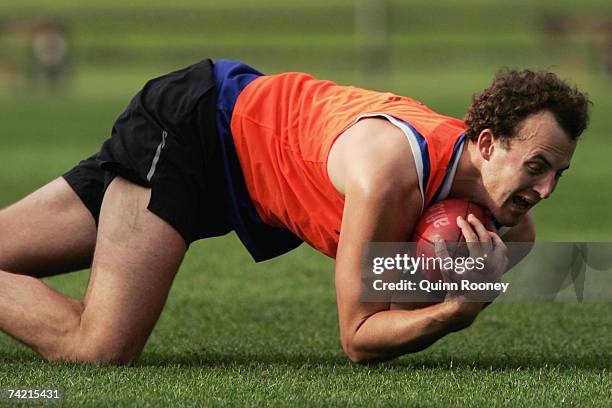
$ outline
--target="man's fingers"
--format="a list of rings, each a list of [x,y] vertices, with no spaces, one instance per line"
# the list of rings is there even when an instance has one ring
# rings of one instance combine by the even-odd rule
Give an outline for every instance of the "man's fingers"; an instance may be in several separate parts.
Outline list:
[[[470,224],[462,217],[458,215],[457,220],[457,224],[461,230],[463,235],[465,239],[466,245],[471,257],[476,258],[482,256],[482,250],[480,245],[480,241],[478,236]]]
[[[439,237],[435,237],[434,242],[435,252],[437,257],[445,259],[445,258],[449,257],[449,253],[445,242]],[[452,277],[449,271],[443,268],[439,271],[442,276],[444,282],[448,282],[452,281]]]
[[[503,240],[494,232],[489,231],[489,234],[494,243],[495,247],[493,255],[493,259],[497,262],[503,262],[504,264],[503,268],[498,268],[504,273],[508,262],[507,247]]]
[[[499,236],[498,234],[492,231],[487,231],[491,239],[497,248],[498,245],[502,245],[504,247],[506,246],[504,242]]]
[[[507,247],[505,243],[495,232],[489,231],[489,234],[493,242],[495,248],[494,252],[502,252],[505,254],[507,251]]]
[[[435,252],[437,257],[444,258],[449,257],[449,254],[446,245],[446,244],[439,236],[435,238],[434,243]]]
[[[478,236],[472,228],[470,224],[462,217],[458,216],[456,221],[458,226],[461,230],[464,236],[466,242],[479,242]]]
[[[443,268],[439,271],[441,275],[444,282],[448,283],[453,281],[453,276],[451,275],[451,271]]]
[[[477,234],[480,242],[486,252],[492,251],[492,238],[489,233],[489,232],[478,218],[472,214],[469,214],[467,220],[470,223]]]

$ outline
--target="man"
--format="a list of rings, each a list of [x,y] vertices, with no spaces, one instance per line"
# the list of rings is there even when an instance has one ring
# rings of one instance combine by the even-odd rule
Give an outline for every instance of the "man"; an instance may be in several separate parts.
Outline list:
[[[341,86],[300,73],[265,76],[240,62],[207,60],[148,82],[115,123],[111,136],[97,153],[57,179],[0,213],[0,328],[50,360],[127,363],[136,361],[160,314],[177,269],[191,241],[235,231],[257,261],[282,254],[304,241],[336,260],[336,286],[341,341],[346,354],[355,362],[380,361],[427,347],[445,334],[467,327],[485,305],[467,300],[460,294],[450,294],[443,303],[427,304],[360,303],[360,264],[363,247],[369,242],[406,241],[423,209],[437,200],[453,197],[465,198],[488,208],[500,225],[512,227],[503,238],[509,241],[533,241],[535,232],[529,211],[539,200],[550,197],[562,172],[568,168],[578,137],[586,127],[589,101],[585,96],[550,73],[526,71],[502,71],[487,90],[475,97],[464,122],[435,113],[411,98]],[[84,300],[73,300],[49,288],[36,278],[88,267],[92,270]],[[456,220],[468,242],[479,242],[485,252],[503,251],[502,240],[472,216]]]

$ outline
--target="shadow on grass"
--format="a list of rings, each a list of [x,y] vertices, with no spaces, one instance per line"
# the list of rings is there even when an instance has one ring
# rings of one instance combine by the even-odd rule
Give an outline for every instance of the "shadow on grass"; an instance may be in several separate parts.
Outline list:
[[[7,364],[15,364],[19,363],[28,364],[35,364],[45,361],[37,354],[28,350],[23,351],[23,354],[13,350],[6,351],[4,350],[0,350],[0,366]]]
[[[612,370],[612,353],[604,353],[589,355],[556,354],[554,355],[509,355],[496,357],[492,356],[453,356],[429,355],[417,353],[384,363],[365,365],[366,369],[394,370],[398,369],[419,370],[431,370],[439,369],[500,371],[538,369],[567,369]],[[220,368],[251,367],[265,365],[284,366],[295,369],[310,369],[318,367],[354,368],[359,370],[360,365],[354,364],[341,354],[257,353],[251,353],[239,351],[225,352],[203,351],[199,353],[171,353],[145,352],[135,367],[201,367]],[[35,353],[26,351],[22,354],[12,351],[0,351],[0,365],[50,365],[57,364],[64,365],[67,363],[47,363]]]
[[[191,367],[207,367],[249,366],[262,364],[273,365],[283,365],[298,368],[308,366],[336,366],[341,365],[348,366],[352,365],[348,359],[340,355],[326,354],[328,355],[316,354],[280,354],[276,353],[264,354],[249,353],[238,351],[230,353],[204,351],[200,353],[177,353],[173,354],[163,353],[145,353],[138,364],[141,366],[157,366],[161,367],[166,366],[177,365]]]
[[[484,356],[473,358],[461,356],[453,357],[437,357],[427,358],[416,355],[405,357],[390,363],[390,366],[414,369],[464,369],[498,371],[525,369],[550,369],[554,368],[565,369],[612,370],[612,354],[599,354],[590,356],[554,355],[556,356],[541,355],[504,356],[500,357]]]
[[[545,355],[504,356],[500,357],[486,356],[475,358],[467,356],[450,357],[444,356],[428,356],[417,354],[405,356],[387,363],[365,365],[369,369],[410,369],[414,370],[433,369],[460,369],[499,371],[523,369],[538,369],[543,368],[605,370],[612,370],[612,353],[605,353],[589,356],[574,356],[567,354],[558,354],[553,356]],[[299,354],[252,354],[244,352],[222,353],[205,351],[200,354],[189,354],[145,353],[138,366],[155,366],[160,367],[176,365],[190,367],[229,367],[263,365],[282,365],[297,369],[317,366],[352,367],[360,367],[360,365],[353,364],[345,357],[341,355]]]

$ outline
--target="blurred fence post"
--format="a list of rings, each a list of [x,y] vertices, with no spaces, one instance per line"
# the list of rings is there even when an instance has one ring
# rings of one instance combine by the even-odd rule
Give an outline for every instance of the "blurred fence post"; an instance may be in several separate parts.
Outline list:
[[[378,83],[388,74],[389,68],[389,60],[387,26],[387,18],[388,8],[386,0],[355,0],[355,33],[357,53],[357,59],[358,69],[361,75],[365,77],[368,82],[373,83]]]

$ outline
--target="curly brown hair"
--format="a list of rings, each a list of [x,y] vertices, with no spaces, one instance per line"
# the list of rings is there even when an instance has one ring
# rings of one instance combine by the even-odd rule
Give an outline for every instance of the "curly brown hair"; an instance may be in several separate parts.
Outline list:
[[[586,94],[582,93],[574,86],[556,76],[554,73],[543,71],[503,69],[497,73],[490,87],[472,97],[472,103],[464,120],[468,129],[466,133],[469,140],[476,141],[483,130],[488,128],[508,146],[512,138],[516,137],[516,128],[521,121],[532,114],[547,110],[553,113],[558,123],[571,139],[577,139],[587,126],[589,118],[589,107],[592,103]]]

